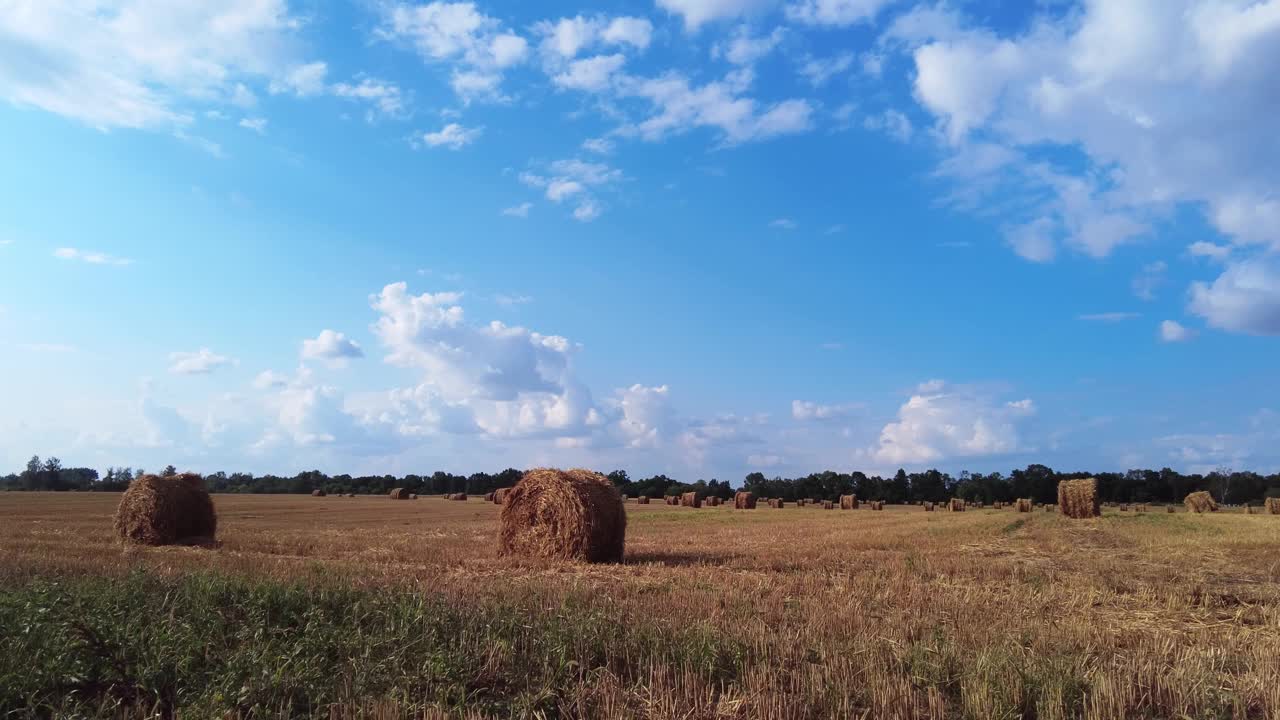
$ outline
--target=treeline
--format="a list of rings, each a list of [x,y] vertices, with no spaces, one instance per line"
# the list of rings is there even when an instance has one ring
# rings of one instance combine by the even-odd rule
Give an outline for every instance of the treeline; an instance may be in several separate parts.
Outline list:
[[[1123,473],[1057,472],[1047,466],[1035,464],[1006,474],[961,472],[957,477],[934,469],[910,474],[900,469],[893,477],[828,471],[795,478],[770,477],[758,472],[748,474],[740,486],[716,479],[687,483],[661,475],[634,480],[622,469],[607,474],[624,495],[657,497],[691,492],[728,499],[740,488],[760,496],[794,500],[802,498],[837,499],[840,495],[853,494],[864,500],[883,500],[890,503],[945,500],[952,497],[988,503],[1029,497],[1037,502],[1055,502],[1058,481],[1096,476],[1104,502],[1180,502],[1189,492],[1207,490],[1219,501],[1231,504],[1260,503],[1265,497],[1280,496],[1280,473],[1265,476],[1254,472],[1223,469],[1207,474],[1183,474],[1168,468],[1158,470],[1133,470]],[[523,471],[510,468],[497,473],[480,472],[465,476],[439,471],[429,475],[329,475],[313,469],[290,477],[219,472],[205,475],[208,488],[214,493],[308,494],[317,489],[330,493],[385,494],[397,487],[422,495],[457,493],[479,494],[514,485]],[[0,490],[122,492],[133,478],[146,473],[142,468],[108,467],[103,475],[93,468],[64,468],[58,459],[33,457],[23,472],[0,477]],[[171,465],[160,474],[177,472]]]

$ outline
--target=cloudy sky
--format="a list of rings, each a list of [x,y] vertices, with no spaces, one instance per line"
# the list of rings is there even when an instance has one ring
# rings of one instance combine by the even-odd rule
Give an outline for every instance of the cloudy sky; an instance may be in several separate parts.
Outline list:
[[[205,471],[466,472],[553,463],[707,479],[823,470],[1002,469],[1043,461],[1059,469],[1280,469],[1280,0],[1115,0],[1016,2],[881,0],[621,0],[609,3],[260,0],[0,0],[0,471],[17,470],[32,453],[61,456],[65,465],[175,465]]]

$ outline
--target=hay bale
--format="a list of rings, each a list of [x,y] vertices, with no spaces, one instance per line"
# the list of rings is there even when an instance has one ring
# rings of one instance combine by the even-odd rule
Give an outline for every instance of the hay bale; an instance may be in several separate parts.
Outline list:
[[[1097,489],[1097,481],[1094,477],[1085,479],[1065,480],[1058,482],[1058,504],[1061,508],[1064,515],[1071,518],[1082,519],[1100,516],[1101,512],[1100,498]]]
[[[735,494],[734,505],[734,509],[755,509],[757,501],[756,497],[753,493],[746,491],[740,491]]]
[[[1280,497],[1267,497],[1264,502],[1264,507],[1267,513],[1270,514],[1280,515]]]
[[[841,495],[839,501],[841,510],[854,510],[858,509],[859,505],[858,499],[855,495],[851,494],[849,495]]]
[[[1025,498],[1016,499],[1016,508],[1017,512],[1031,512],[1033,508],[1032,500]]]
[[[492,502],[496,504],[504,504],[511,488],[507,487],[508,488],[500,488],[495,490]]]
[[[1176,507],[1171,504],[1166,506],[1167,513],[1171,514],[1176,512]]]
[[[785,507],[785,504],[783,500],[779,498],[771,498],[766,501],[768,507],[776,509],[781,509]]]
[[[1257,509],[1253,505],[1245,504],[1245,510],[1246,514],[1257,514]]]
[[[1218,505],[1211,495],[1206,491],[1191,492],[1185,497],[1184,502],[1189,511],[1197,513],[1212,512],[1218,512]]]
[[[948,511],[955,512],[961,512],[965,511],[965,501],[960,498],[952,498],[949,502],[948,507]]]
[[[322,489],[314,489],[311,494],[314,497],[324,497],[328,494]]]
[[[173,544],[179,542],[214,541],[216,534],[217,519],[215,507],[200,475],[190,473],[166,477],[145,474],[134,479],[122,496],[114,518],[114,527],[118,536],[125,541],[154,546]]]
[[[637,504],[649,504],[651,499],[647,496],[639,496],[636,500]]]
[[[1057,505],[1045,503],[1043,510],[1047,512],[1053,512],[1057,509]]]
[[[935,506],[933,502],[927,502],[927,501],[923,503],[923,507],[926,512],[930,512],[935,511]]]
[[[588,470],[533,469],[525,473],[508,495],[500,517],[499,548],[502,554],[601,562],[621,562],[624,553],[626,514],[618,489],[604,476]]]
[[[417,500],[419,496],[415,493],[410,493],[409,498],[411,500]]]
[[[490,503],[494,502],[496,492],[491,491],[486,493],[484,497],[485,502],[490,502]]]
[[[822,506],[823,510],[831,510],[835,508],[835,503],[829,501],[823,501]]]
[[[997,510],[1002,509],[1003,505],[1002,502],[998,501],[994,501],[992,507]]]
[[[394,500],[407,500],[410,493],[406,488],[395,488],[390,491],[389,497]]]
[[[696,492],[685,492],[680,497],[680,505],[686,507],[697,508],[701,508],[703,502]]]
[[[706,499],[706,504],[713,507],[721,505],[722,501],[720,497],[713,496]]]
[[[448,496],[448,499],[452,501],[465,501],[469,499],[466,493],[453,493]]]

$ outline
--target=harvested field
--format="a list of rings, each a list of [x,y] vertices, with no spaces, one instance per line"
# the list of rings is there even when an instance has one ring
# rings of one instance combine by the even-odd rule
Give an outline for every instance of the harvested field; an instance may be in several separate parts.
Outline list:
[[[28,633],[0,633],[0,714],[40,702],[39,717],[115,717],[113,688],[129,688],[134,708],[176,702],[179,717],[268,716],[338,717],[867,718],[1280,717],[1280,564],[1280,518],[1243,512],[1123,514],[1111,507],[1089,524],[1051,513],[1011,516],[991,510],[935,514],[896,504],[870,514],[689,512],[673,506],[629,504],[624,563],[598,566],[497,555],[498,505],[460,502],[388,503],[385,496],[362,496],[334,504],[302,496],[217,495],[218,547],[127,547],[116,540],[111,522],[119,494],[0,493],[0,628],[32,627]],[[125,665],[93,664],[89,636],[105,639]],[[92,668],[75,696],[66,693],[66,667]]]

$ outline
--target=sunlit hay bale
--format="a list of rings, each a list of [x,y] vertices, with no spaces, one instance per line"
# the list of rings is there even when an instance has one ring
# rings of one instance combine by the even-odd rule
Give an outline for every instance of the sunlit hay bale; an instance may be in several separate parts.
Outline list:
[[[858,509],[859,505],[856,495],[851,494],[849,495],[840,495],[840,510],[853,510]]]
[[[994,501],[992,507],[997,510],[1002,509],[1003,505],[1000,501]]]
[[[509,494],[500,516],[500,551],[504,554],[579,560],[590,562],[621,562],[624,552],[626,521],[625,510],[616,486],[600,474],[587,470],[534,469],[526,472]]]
[[[1058,506],[1054,504],[1045,504],[1043,509],[1047,512],[1052,512],[1056,511]]]
[[[776,509],[780,509],[784,507],[784,502],[779,498],[771,498],[766,501],[768,507]]]
[[[1206,491],[1197,491],[1189,494],[1185,497],[1184,502],[1189,511],[1197,513],[1212,512],[1218,512],[1218,505],[1211,495]]]
[[[494,496],[492,501],[496,504],[504,504],[507,496],[512,488],[506,487],[508,488],[500,488],[494,491]]]
[[[486,493],[484,497],[485,502],[490,502],[490,503],[494,502],[495,492],[491,491]]]
[[[714,507],[721,505],[722,501],[720,497],[713,496],[706,499],[706,505]]]
[[[880,500],[872,500],[867,503],[869,510],[876,511],[882,511],[884,508],[884,501]]]
[[[1265,508],[1268,514],[1280,515],[1280,497],[1269,497],[1265,499]]]
[[[1065,516],[1077,519],[1082,519],[1100,516],[1101,512],[1100,498],[1097,489],[1097,482],[1095,478],[1086,478],[1060,481],[1058,485],[1058,505]]]
[[[963,512],[965,509],[965,503],[963,499],[959,498],[952,498],[949,502],[948,507],[948,511],[955,512]]]
[[[311,494],[314,497],[324,497],[328,494],[324,490],[320,489],[314,489]]]
[[[649,504],[651,499],[647,496],[638,496],[636,499],[637,504]]]
[[[1257,514],[1256,507],[1246,503],[1245,508],[1245,514]]]
[[[1141,504],[1135,505],[1135,512],[1140,513],[1145,513],[1149,511],[1149,506],[1145,503]]]
[[[923,507],[926,512],[931,512],[935,511],[935,507],[933,502],[927,501],[923,503]]]
[[[697,508],[701,508],[702,504],[702,500],[696,492],[688,492],[682,494],[680,498],[680,505],[686,507]]]
[[[1016,500],[1016,508],[1017,512],[1031,512],[1033,508],[1031,499],[1025,498],[1021,498]]]
[[[825,510],[831,510],[835,508],[835,503],[828,500],[822,501],[822,508]]]
[[[735,494],[734,501],[734,509],[755,509],[757,500],[753,493],[746,491],[740,491]]]
[[[125,541],[148,545],[166,545],[180,542],[213,541],[216,535],[217,518],[215,508],[200,476],[191,472],[167,477],[143,475],[134,479],[122,496],[114,518],[114,530]]]
[[[1176,512],[1176,507],[1171,504],[1166,506],[1166,509],[1167,513],[1171,514]]]
[[[454,501],[467,501],[468,497],[466,493],[455,493],[450,495],[448,499]]]
[[[395,488],[390,491],[389,496],[391,499],[398,500],[407,500],[409,495],[408,489],[403,488]]]

